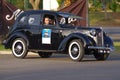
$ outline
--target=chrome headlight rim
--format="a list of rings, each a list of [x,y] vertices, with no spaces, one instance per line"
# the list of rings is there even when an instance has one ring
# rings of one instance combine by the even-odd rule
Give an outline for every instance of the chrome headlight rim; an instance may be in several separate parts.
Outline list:
[[[90,32],[90,33],[92,36],[96,36],[97,33],[95,29],[91,29]]]

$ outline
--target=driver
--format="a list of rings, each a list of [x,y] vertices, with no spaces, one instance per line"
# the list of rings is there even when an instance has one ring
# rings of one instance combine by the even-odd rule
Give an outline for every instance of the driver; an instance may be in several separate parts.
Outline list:
[[[50,20],[49,17],[45,17],[44,20],[44,25],[49,25],[50,24]]]

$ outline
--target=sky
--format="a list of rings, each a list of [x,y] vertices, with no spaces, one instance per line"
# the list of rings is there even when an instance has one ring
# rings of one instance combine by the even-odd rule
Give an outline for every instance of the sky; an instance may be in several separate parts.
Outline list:
[[[43,9],[46,10],[57,10],[57,9],[59,6],[56,0],[43,0]]]

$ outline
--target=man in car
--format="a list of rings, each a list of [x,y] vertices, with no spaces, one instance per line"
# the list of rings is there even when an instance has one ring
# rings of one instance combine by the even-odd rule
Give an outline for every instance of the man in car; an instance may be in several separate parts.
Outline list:
[[[44,20],[44,25],[50,25],[50,21],[49,17],[45,17]]]

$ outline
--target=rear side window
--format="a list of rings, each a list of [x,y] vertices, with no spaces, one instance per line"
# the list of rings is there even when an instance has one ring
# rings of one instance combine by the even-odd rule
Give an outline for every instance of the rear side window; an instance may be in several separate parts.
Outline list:
[[[40,25],[40,15],[38,15],[32,14],[34,15],[30,15],[28,20],[28,24],[31,25]]]
[[[27,24],[27,16],[25,16],[21,17],[21,19],[19,21],[19,23],[24,25]]]

